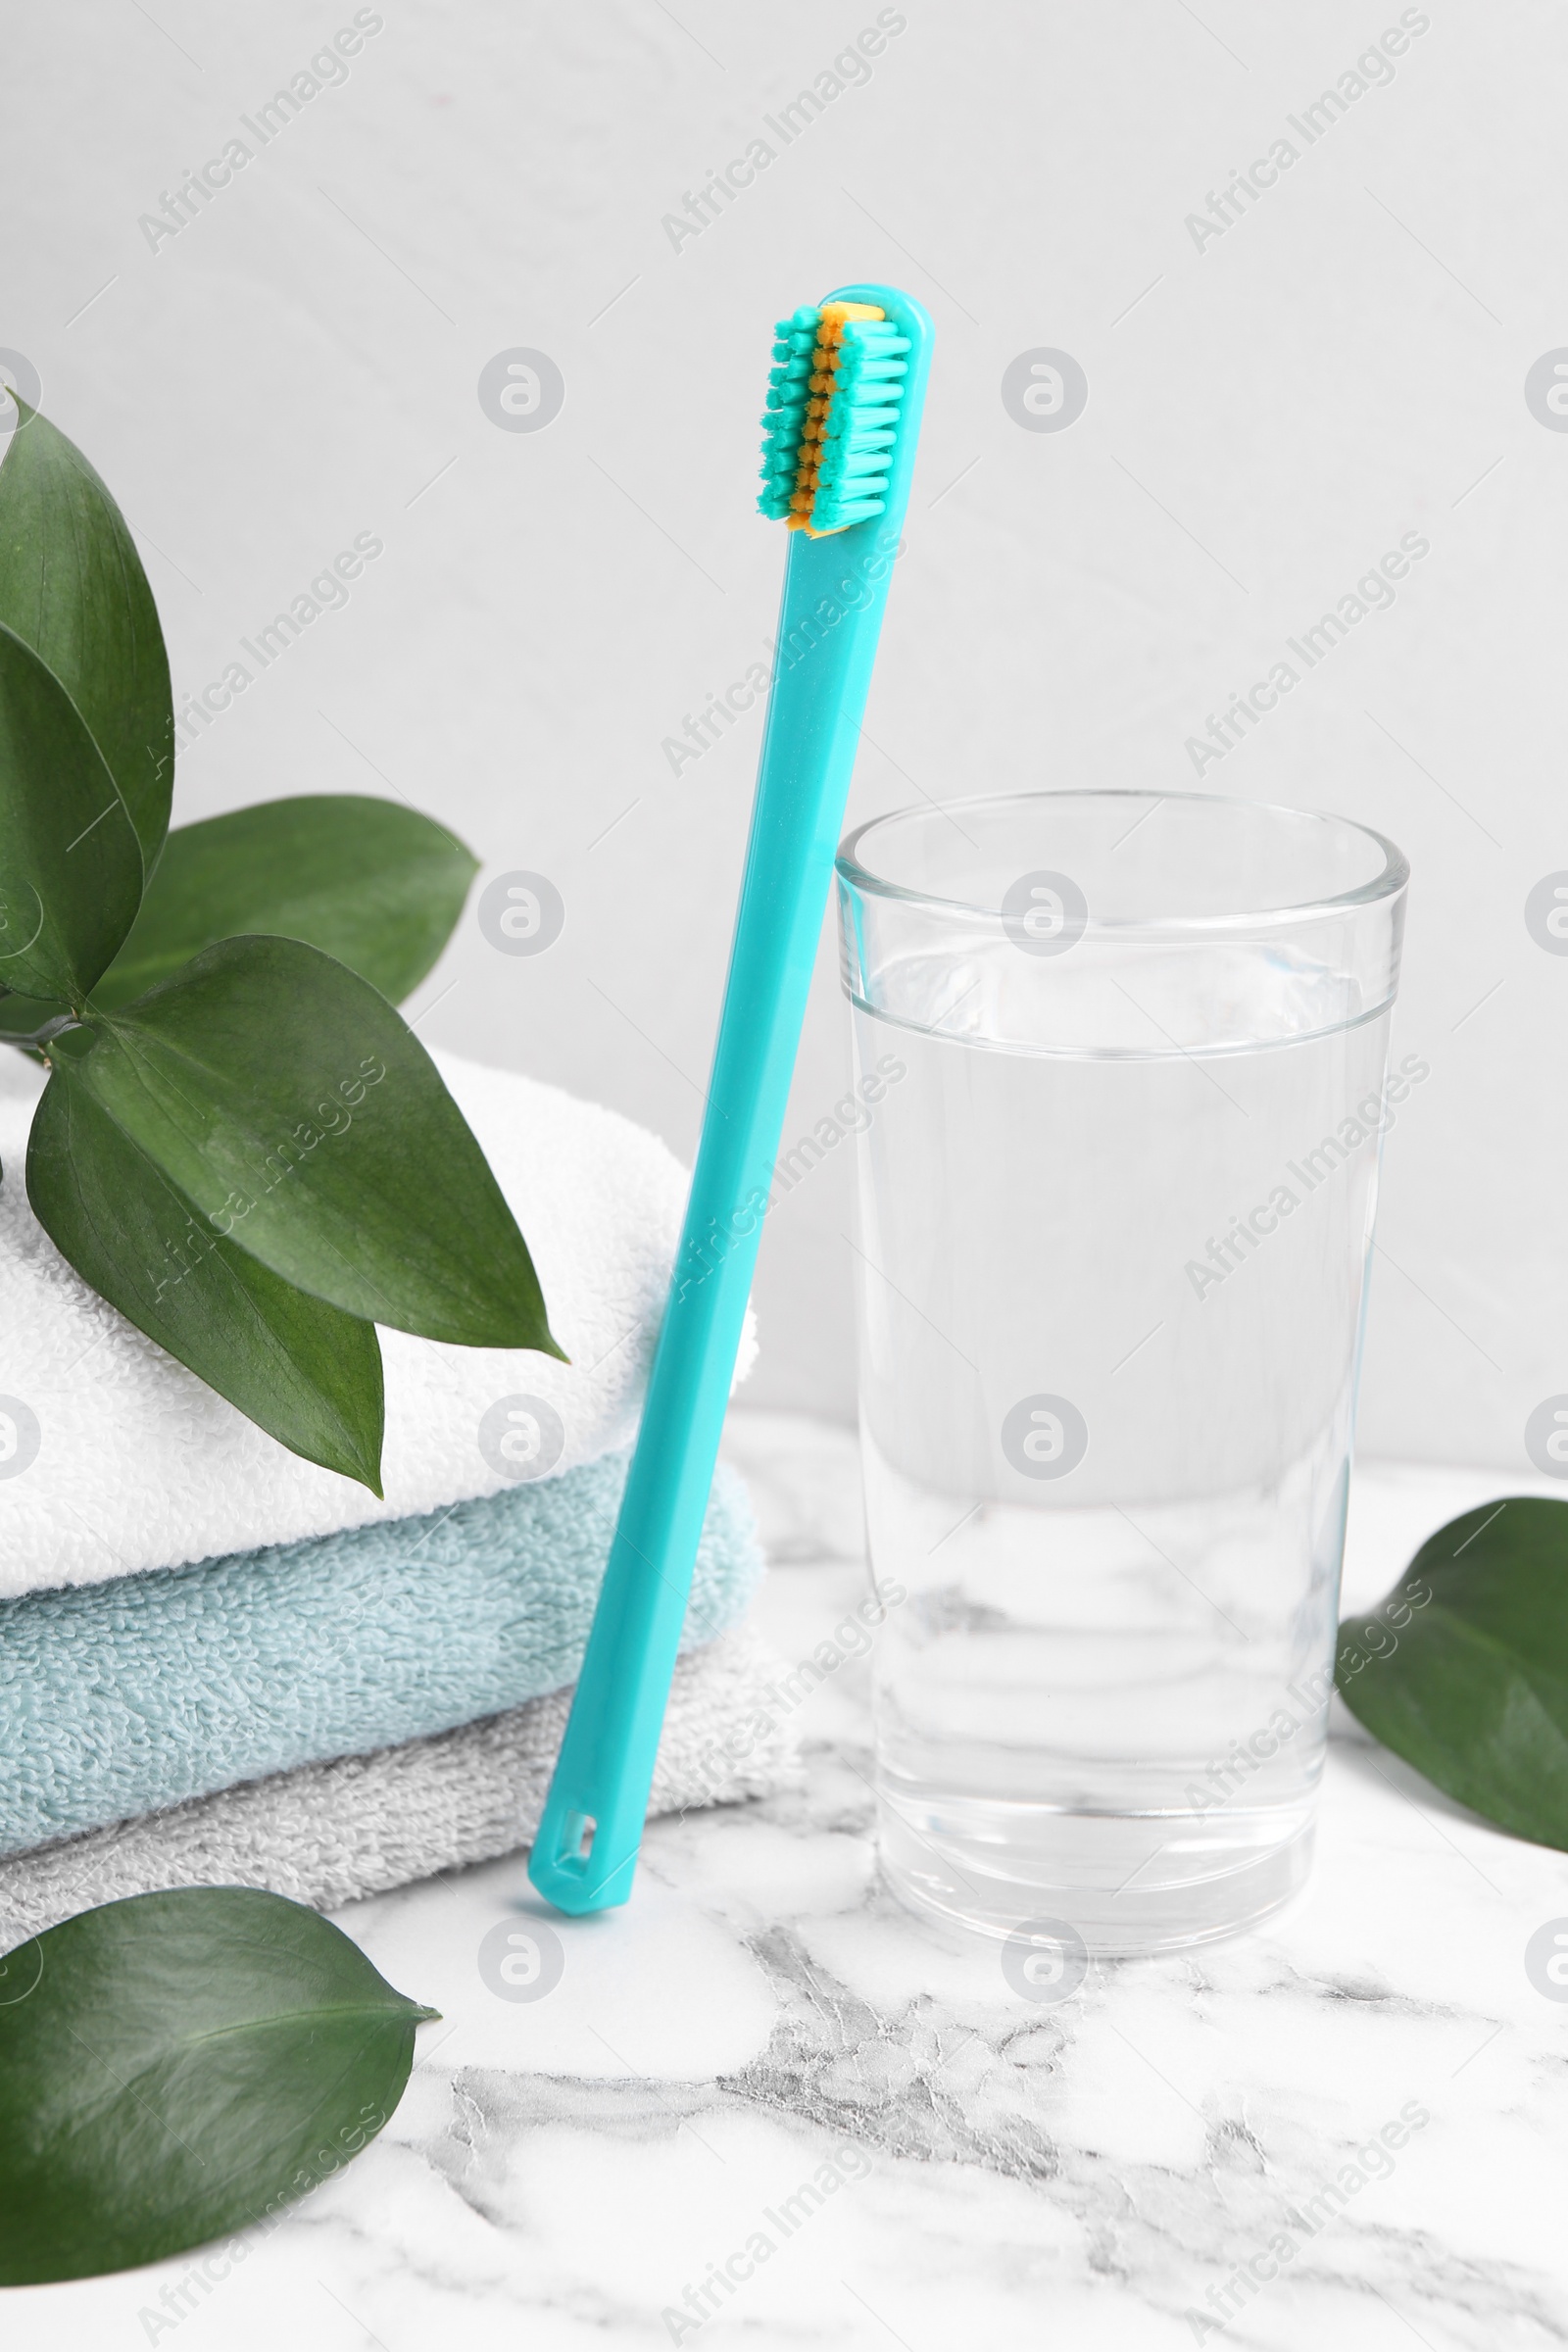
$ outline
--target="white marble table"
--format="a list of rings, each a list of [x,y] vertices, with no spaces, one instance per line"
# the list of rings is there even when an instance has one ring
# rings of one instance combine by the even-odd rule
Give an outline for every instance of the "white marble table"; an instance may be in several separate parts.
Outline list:
[[[520,1858],[363,1905],[342,1920],[394,1984],[438,2007],[402,2107],[368,2153],[212,2278],[187,2259],[118,2278],[4,2295],[4,2343],[17,2352],[177,2343],[178,2352],[522,2352],[727,2341],[774,2351],[817,2341],[875,2352],[1031,2344],[1152,2352],[1199,2343],[1355,2352],[1510,2352],[1568,2342],[1568,2014],[1526,1979],[1523,1949],[1534,1929],[1568,1910],[1568,1859],[1498,1836],[1451,1807],[1341,1716],[1326,1777],[1316,1877],[1269,1932],[1182,1957],[1093,1968],[1065,2006],[1034,2007],[1007,1989],[995,1952],[947,1949],[879,1890],[869,1840],[864,1666],[849,1665],[800,1708],[808,1785],[773,1802],[658,1825],[629,1912],[559,1927],[565,1968],[546,1999],[500,1999],[480,1977],[477,1947],[530,1893]],[[752,1478],[774,1562],[764,1624],[788,1658],[806,1656],[859,1595],[860,1517],[854,1444],[847,1434],[770,1416],[740,1416],[730,1447]],[[1362,1472],[1352,1505],[1348,1595],[1371,1602],[1433,1526],[1510,1484],[1494,1473]],[[1357,2162],[1389,2124],[1400,2146]]]

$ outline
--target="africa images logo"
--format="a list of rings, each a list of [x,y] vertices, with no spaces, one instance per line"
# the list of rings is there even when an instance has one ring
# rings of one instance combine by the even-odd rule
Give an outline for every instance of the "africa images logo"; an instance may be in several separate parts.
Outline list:
[[[480,372],[477,387],[479,406],[492,422],[510,432],[532,432],[545,428],[559,414],[564,402],[564,378],[551,356],[530,347],[513,347],[496,354]]]
[[[1032,1480],[1053,1480],[1065,1477],[1078,1467],[1087,1452],[1090,1435],[1083,1415],[1071,1401],[1054,1394],[1036,1394],[1018,1400],[1004,1418],[1001,1432],[1002,1453],[1017,1473]]]

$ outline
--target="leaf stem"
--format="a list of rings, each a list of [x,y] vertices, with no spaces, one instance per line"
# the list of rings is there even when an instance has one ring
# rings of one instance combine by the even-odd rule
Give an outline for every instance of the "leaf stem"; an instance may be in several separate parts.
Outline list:
[[[24,1035],[7,1034],[2,1042],[22,1050],[45,1048],[56,1037],[66,1032],[86,1025],[75,1012],[51,1017],[34,1032]]]

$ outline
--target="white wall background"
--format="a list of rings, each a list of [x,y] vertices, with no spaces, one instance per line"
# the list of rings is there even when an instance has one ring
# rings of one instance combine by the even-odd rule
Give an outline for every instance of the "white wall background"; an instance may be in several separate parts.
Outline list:
[[[1185,739],[1409,530],[1432,554],[1205,783],[1361,816],[1401,843],[1416,874],[1396,1046],[1433,1064],[1391,1138],[1362,1407],[1363,1450],[1525,1466],[1524,1418],[1568,1382],[1564,1032],[1568,964],[1526,931],[1526,894],[1568,861],[1561,652],[1568,612],[1568,439],[1529,413],[1526,370],[1568,339],[1562,109],[1568,24],[1545,0],[1430,0],[1430,27],[1311,149],[1287,124],[1401,16],[1391,0],[943,3],[906,0],[906,27],[717,220],[674,251],[662,218],[734,156],[878,14],[871,0],[799,0],[789,9],[618,0],[576,10],[505,0],[386,0],[361,53],[178,234],[150,247],[138,221],[355,17],[351,1],[59,0],[7,27],[3,344],[37,368],[47,410],[99,465],[140,537],[182,690],[199,689],[359,531],[380,534],[386,553],[181,759],[175,821],[287,791],[395,790],[443,816],[497,872],[542,870],[565,901],[565,932],[545,956],[501,956],[469,917],[421,996],[423,1037],[568,1084],[694,1147],[760,731],[757,717],[674,777],[661,743],[759,657],[775,615],[782,536],[752,515],[760,396],[771,318],[847,277],[902,279],[932,308],[941,336],[919,475],[851,816],[913,800],[1042,781],[1190,786]],[[780,1204],[763,1244],[759,1400],[852,1408],[847,1168],[834,1158]],[[1006,363],[1039,345],[1067,349],[1088,371],[1089,408],[1067,432],[1023,431],[999,397]],[[552,355],[566,400],[546,431],[498,430],[476,397],[484,364],[515,345]],[[824,950],[787,1136],[809,1128],[843,1088],[843,1010]],[[1282,135],[1303,152],[1249,215],[1198,251],[1184,219]]]

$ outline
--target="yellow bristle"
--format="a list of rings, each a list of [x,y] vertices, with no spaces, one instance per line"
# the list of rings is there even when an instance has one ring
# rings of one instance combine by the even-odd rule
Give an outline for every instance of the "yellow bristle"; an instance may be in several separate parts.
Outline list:
[[[849,302],[825,304],[820,312],[806,412],[790,516],[786,517],[787,528],[805,528],[810,536],[825,535],[811,531],[808,518],[814,503],[824,422],[831,406],[843,327],[851,319],[880,320],[887,315],[878,307]]]

